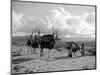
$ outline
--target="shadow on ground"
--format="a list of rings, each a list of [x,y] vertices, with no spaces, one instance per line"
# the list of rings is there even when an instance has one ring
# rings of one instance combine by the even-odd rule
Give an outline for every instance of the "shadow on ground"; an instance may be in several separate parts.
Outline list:
[[[12,62],[13,64],[17,64],[28,61],[33,60],[35,59],[31,58],[20,58],[18,59],[13,59]]]

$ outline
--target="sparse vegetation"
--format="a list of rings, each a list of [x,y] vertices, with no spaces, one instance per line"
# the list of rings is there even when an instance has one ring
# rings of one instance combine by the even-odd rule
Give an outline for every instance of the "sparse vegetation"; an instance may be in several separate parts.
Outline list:
[[[23,66],[17,65],[12,69],[15,70],[17,72],[21,71],[19,70],[25,67]]]
[[[28,68],[29,69],[27,69],[23,72],[28,73],[33,73],[33,70]]]
[[[39,72],[52,70],[53,71],[60,70],[64,70],[62,69],[66,70],[82,69],[87,70],[87,69],[91,69],[91,67],[90,67],[86,64],[90,64],[94,65],[93,70],[95,67],[95,54],[96,56],[95,42],[76,42],[79,46],[83,43],[85,44],[85,54],[87,51],[89,55],[92,55],[90,56],[87,55],[86,57],[85,55],[83,56],[79,55],[81,54],[77,52],[76,54],[78,55],[77,58],[72,57],[70,58],[69,59],[66,47],[66,42],[62,42],[60,41],[56,43],[55,48],[56,49],[52,49],[50,53],[51,58],[50,59],[50,60],[47,59],[48,53],[48,49],[44,50],[44,54],[46,55],[40,58],[39,54],[40,50],[39,48],[36,49],[37,53],[38,54],[35,54],[31,53],[31,54],[26,51],[28,50],[32,50],[32,47],[28,48],[26,45],[26,39],[22,37],[21,38],[19,37],[15,38],[13,38],[12,43],[12,67],[13,65],[12,72],[15,73],[30,73]],[[81,65],[81,68],[77,68],[78,65],[80,67]],[[73,66],[75,66],[77,67],[75,68],[73,69]],[[61,67],[64,66],[64,68]],[[49,66],[52,65],[54,66]],[[74,62],[71,62],[72,61]],[[75,64],[77,65],[74,65]],[[38,67],[39,66],[41,67]]]

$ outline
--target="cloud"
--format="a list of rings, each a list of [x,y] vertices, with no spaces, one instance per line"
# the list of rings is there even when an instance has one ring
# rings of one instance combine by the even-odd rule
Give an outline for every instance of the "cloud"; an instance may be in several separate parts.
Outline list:
[[[76,32],[79,34],[83,34],[84,36],[87,35],[92,36],[90,37],[95,36],[95,17],[94,12],[90,12],[92,13],[85,13],[81,16],[80,17],[80,23],[77,27],[76,30],[77,28]],[[82,18],[83,18],[83,19],[82,20]]]
[[[13,28],[12,26],[13,32],[24,32],[28,33],[33,31],[33,29],[34,31],[37,26],[39,31],[40,28],[41,33],[45,34],[50,33],[52,33],[52,24],[56,30],[57,28],[61,34],[61,36],[66,37],[95,37],[95,13],[93,12],[87,13],[87,12],[83,14],[78,16],[76,15],[74,15],[70,12],[61,7],[56,8],[58,9],[50,10],[48,11],[48,15],[43,15],[43,16],[39,18],[23,15],[25,14],[14,12],[16,11],[12,11],[12,20]]]
[[[48,23],[50,29],[51,25],[53,25],[57,28],[65,28],[66,26],[66,22],[65,22],[67,18],[69,18],[71,14],[63,9],[63,7],[62,9],[60,6],[58,10],[54,9],[56,10],[49,10],[50,15],[48,16],[47,17],[48,22],[49,24]]]
[[[17,13],[14,11],[12,11],[12,28],[13,32],[16,32],[19,28],[23,26],[25,22],[24,17],[25,16],[21,13]]]
[[[75,26],[80,24],[80,21],[77,19],[75,18],[71,18],[66,21],[67,24],[72,26],[74,23],[74,27]]]
[[[36,26],[37,27],[39,28],[37,29],[46,30],[47,25],[44,19],[40,18],[35,18],[28,16],[25,15],[21,13],[18,13],[14,11],[12,11],[12,29],[13,33],[22,32],[28,32],[26,33],[31,32],[34,30],[35,30]]]
[[[48,23],[48,28],[49,28],[53,27],[51,26],[54,25],[54,27],[59,29],[60,31],[64,33],[64,36],[69,37],[69,36],[72,37],[70,36],[75,37],[94,37],[95,35],[95,13],[94,12],[88,13],[87,12],[79,16],[78,16],[71,14],[71,12],[66,11],[64,8],[60,7],[57,9],[53,10],[49,10],[49,14],[50,12],[49,16],[46,16]]]
[[[46,29],[47,25],[43,19],[35,19],[31,20],[26,18],[26,24],[23,24],[25,25],[18,29],[20,30],[17,31],[22,32],[33,32],[31,31],[35,32],[36,27],[39,31],[39,29],[43,31],[45,31],[47,28]]]
[[[90,12],[92,13],[84,13],[82,16],[83,19],[86,23],[93,24],[95,23],[95,12]]]

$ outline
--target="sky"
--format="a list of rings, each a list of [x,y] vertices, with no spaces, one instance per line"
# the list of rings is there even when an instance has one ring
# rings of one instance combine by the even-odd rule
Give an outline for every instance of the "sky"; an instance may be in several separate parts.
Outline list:
[[[37,28],[37,30],[40,30],[42,34],[49,34],[53,32],[52,27],[53,26],[55,31],[59,31],[60,35],[63,37],[71,37],[75,38],[73,37],[88,38],[94,38],[95,36],[95,7],[93,6],[83,6],[75,5],[71,5],[65,4],[67,5],[59,4],[49,4],[43,3],[27,2],[23,2],[13,1],[12,4],[12,31],[14,35],[24,35],[33,31]]]

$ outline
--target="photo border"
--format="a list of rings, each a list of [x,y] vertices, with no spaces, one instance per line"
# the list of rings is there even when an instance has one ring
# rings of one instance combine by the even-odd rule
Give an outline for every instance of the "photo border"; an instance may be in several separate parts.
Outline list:
[[[75,4],[67,3],[63,3],[49,2],[35,1],[31,1],[17,0],[11,0],[10,3],[10,25],[11,23],[10,28],[11,28],[10,31],[10,74],[12,75],[25,74],[35,74],[39,73],[37,74],[42,73],[48,73],[61,72],[66,72],[77,71],[81,71],[92,70],[96,70],[97,68],[97,5],[93,5],[81,4]],[[34,3],[38,3],[47,4],[51,4],[64,5],[68,5],[81,6],[88,6],[95,7],[95,47],[96,51],[95,60],[95,68],[93,69],[88,69],[84,70],[86,69],[80,69],[70,70],[66,70],[52,71],[39,72],[29,73],[12,73],[12,51],[11,53],[12,49],[12,3],[13,1],[20,2]]]

